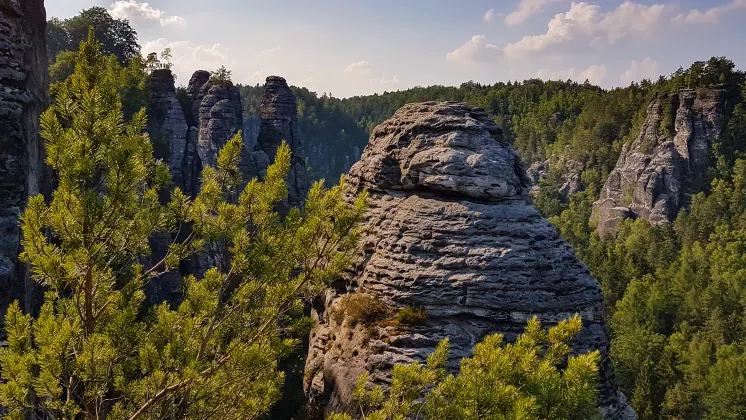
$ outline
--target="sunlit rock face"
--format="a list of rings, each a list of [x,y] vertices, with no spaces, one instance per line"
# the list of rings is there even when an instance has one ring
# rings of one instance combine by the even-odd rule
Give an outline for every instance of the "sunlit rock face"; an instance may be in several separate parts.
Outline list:
[[[707,178],[712,142],[720,138],[724,128],[726,99],[724,90],[702,89],[697,91],[683,91],[676,94],[659,96],[648,106],[646,118],[638,136],[631,144],[624,145],[617,163],[603,187],[600,198],[594,205],[594,216],[597,220],[599,233],[603,236],[613,236],[620,221],[627,218],[642,218],[655,223],[668,223],[675,219],[680,209],[687,205],[692,194],[700,191]],[[663,127],[666,116],[673,124],[673,132],[666,132]]]
[[[20,250],[20,230],[18,218],[30,196],[40,193],[46,193],[49,186],[48,171],[44,167],[43,146],[39,136],[39,117],[47,102],[48,83],[46,41],[46,14],[43,0],[0,0],[0,163],[0,254],[0,324],[10,302],[19,298],[28,311],[37,299],[33,282],[28,281],[27,274],[17,257]]]
[[[483,111],[452,102],[426,102],[406,105],[374,131],[360,162],[353,166],[346,178],[350,196],[366,188],[371,195],[364,223],[365,231],[357,264],[327,293],[314,315],[318,323],[311,336],[305,375],[305,387],[312,414],[319,417],[334,411],[354,412],[353,393],[358,375],[369,371],[371,384],[388,386],[393,365],[424,361],[442,339],[449,337],[451,349],[449,369],[456,370],[460,359],[471,355],[476,344],[489,334],[502,333],[511,341],[523,331],[527,320],[535,315],[548,327],[579,313],[585,325],[573,346],[576,352],[599,350],[602,356],[599,405],[606,419],[634,418],[634,413],[618,391],[609,357],[609,340],[604,323],[603,297],[599,285],[550,223],[539,214],[529,199],[530,182],[516,153],[500,139],[501,131]],[[348,295],[362,292],[396,311],[410,305],[425,307],[429,314],[423,325],[404,327],[383,323],[372,325],[353,324],[343,309]]]
[[[287,201],[290,206],[298,206],[303,203],[308,187],[308,180],[302,142],[298,130],[298,120],[297,101],[284,78],[277,76],[269,76],[266,81],[259,111],[260,123],[260,129],[255,148],[254,156],[260,175],[264,175],[267,167],[274,160],[277,149],[284,142],[288,144],[292,152],[290,172],[287,179],[289,192]]]

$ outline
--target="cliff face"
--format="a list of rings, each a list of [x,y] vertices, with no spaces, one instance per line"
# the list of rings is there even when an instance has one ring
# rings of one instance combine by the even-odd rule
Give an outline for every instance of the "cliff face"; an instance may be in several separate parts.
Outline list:
[[[232,137],[242,130],[243,126],[242,106],[239,88],[231,84],[224,85],[208,83],[203,85],[198,96],[201,100],[199,110],[199,130],[197,148],[200,159],[203,165],[216,166],[218,153]],[[250,151],[245,144],[241,158],[240,167],[245,182],[256,176],[256,171]]]
[[[288,184],[289,190],[288,201],[291,206],[298,206],[304,201],[308,185],[305,161],[303,154],[303,146],[298,131],[298,118],[296,98],[289,88],[285,79],[278,76],[271,76],[267,78],[260,106],[260,114],[261,124],[254,155],[261,176],[268,166],[274,160],[277,149],[284,140],[290,146],[292,153],[291,168],[288,178]]]
[[[369,371],[371,383],[387,386],[394,363],[422,362],[442,339],[450,337],[450,370],[457,369],[459,360],[472,354],[475,345],[488,334],[503,333],[509,341],[516,338],[533,314],[550,326],[579,312],[585,324],[574,345],[576,351],[600,350],[602,357],[600,406],[606,419],[634,418],[634,414],[618,391],[608,356],[609,342],[604,324],[603,297],[599,286],[566,243],[532,205],[528,193],[530,183],[516,153],[496,138],[501,131],[483,112],[458,103],[430,103],[408,104],[375,129],[360,161],[346,175],[351,193],[366,188],[370,191],[370,205],[365,222],[366,229],[358,262],[325,298],[323,309],[314,314],[319,322],[311,335],[304,385],[314,414],[354,410],[352,396],[358,375]],[[426,308],[429,316],[423,325],[403,328],[386,324],[354,325],[346,309],[347,295],[364,293],[396,311],[412,304]]]
[[[184,111],[176,96],[175,81],[172,72],[168,70],[154,70],[149,80],[149,89],[152,112],[156,115],[150,115],[149,124],[149,132],[156,142],[165,143],[167,152],[166,161],[170,170],[174,187],[179,186],[183,191],[194,182],[191,178],[194,174],[189,171],[187,159],[187,136],[189,128],[187,124]]]
[[[28,310],[31,304],[32,283],[26,281],[26,273],[17,260],[20,243],[20,232],[18,218],[29,196],[44,192],[43,146],[39,136],[39,117],[47,101],[48,82],[45,32],[46,28],[46,14],[43,0],[0,0],[0,163],[0,244],[0,300],[0,318],[4,315],[7,303],[20,298]]]
[[[699,191],[706,180],[706,173],[709,163],[709,152],[712,141],[719,138],[723,130],[725,95],[721,90],[703,89],[698,91],[685,91],[665,97],[658,97],[650,104],[640,134],[632,144],[624,146],[617,163],[606,182],[599,199],[594,205],[594,213],[598,220],[598,231],[603,236],[615,234],[618,222],[625,218],[643,218],[655,223],[666,223],[672,221],[687,202],[690,194]],[[668,116],[673,122],[673,135],[665,133],[661,126],[669,109],[672,114]]]

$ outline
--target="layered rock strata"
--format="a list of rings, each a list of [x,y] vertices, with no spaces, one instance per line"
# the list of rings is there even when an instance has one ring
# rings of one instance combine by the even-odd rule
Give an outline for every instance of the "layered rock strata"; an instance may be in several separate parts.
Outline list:
[[[354,267],[326,294],[322,307],[315,315],[319,323],[312,333],[304,383],[313,415],[321,416],[334,411],[354,412],[353,393],[358,376],[369,371],[371,384],[388,386],[393,365],[424,361],[440,340],[449,337],[451,349],[449,369],[456,370],[460,359],[471,355],[476,344],[489,334],[503,333],[508,340],[514,340],[534,314],[548,327],[577,313],[583,317],[584,327],[573,346],[576,352],[599,350],[602,355],[599,405],[606,419],[634,419],[634,413],[618,391],[609,357],[609,340],[604,323],[603,297],[599,285],[568,245],[532,205],[528,192],[531,184],[516,153],[499,140],[500,130],[484,112],[459,103],[426,102],[406,105],[375,129],[360,161],[353,166],[347,176],[350,195],[367,188],[370,194],[360,257]],[[396,311],[410,305],[424,307],[429,315],[422,325],[404,327],[393,323],[355,324],[345,306],[352,294],[363,294]]]
[[[618,222],[626,218],[643,218],[655,223],[667,223],[675,219],[680,209],[686,205],[691,194],[698,192],[706,181],[706,174],[709,162],[711,144],[721,136],[724,126],[725,92],[721,90],[704,89],[696,91],[683,91],[677,94],[657,97],[648,107],[647,114],[639,135],[633,143],[624,145],[617,163],[602,189],[600,198],[594,205],[594,215],[597,219],[599,233],[603,236],[615,235]],[[667,121],[673,123],[666,127]]]
[[[184,111],[176,96],[175,81],[171,70],[153,70],[149,80],[149,89],[152,112],[149,121],[149,132],[156,142],[167,144],[167,156],[166,161],[169,167],[174,187],[179,186],[183,191],[194,182],[190,179],[194,174],[189,171],[188,164],[186,160],[188,127]]]
[[[39,116],[46,104],[48,87],[46,41],[46,14],[43,0],[6,0],[0,2],[0,163],[0,245],[0,321],[4,315],[8,303],[15,299],[20,299],[27,310],[31,310],[33,285],[28,279],[24,267],[18,261],[20,242],[19,216],[29,196],[45,192],[46,186],[43,152],[43,145],[39,136]]]
[[[274,159],[277,150],[283,141],[288,144],[292,152],[290,172],[288,178],[288,202],[290,206],[298,206],[302,204],[308,188],[308,182],[303,147],[298,131],[298,120],[297,101],[284,78],[277,76],[271,76],[267,78],[260,106],[260,113],[261,125],[255,148],[254,156],[260,175],[264,175],[267,167]]]

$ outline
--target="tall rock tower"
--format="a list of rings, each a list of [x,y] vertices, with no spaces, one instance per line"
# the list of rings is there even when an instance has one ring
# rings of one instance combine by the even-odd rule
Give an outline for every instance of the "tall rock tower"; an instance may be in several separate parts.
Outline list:
[[[609,357],[610,343],[604,323],[603,296],[599,285],[550,223],[541,216],[529,199],[530,182],[516,153],[498,139],[501,131],[483,111],[452,102],[427,102],[406,105],[374,130],[360,162],[354,165],[347,176],[350,195],[367,188],[370,198],[359,262],[328,293],[311,338],[305,374],[305,388],[315,415],[354,410],[353,394],[358,376],[369,371],[371,383],[388,386],[394,364],[422,362],[443,338],[450,338],[450,369],[455,371],[461,358],[471,356],[475,345],[488,335],[502,332],[508,340],[514,340],[533,315],[548,327],[577,313],[583,318],[583,329],[574,341],[574,352],[598,351],[602,354],[599,406],[605,419],[630,419],[636,416],[618,389]],[[425,307],[429,315],[423,324],[404,328],[388,323],[365,325],[353,322],[345,309],[346,295],[363,293],[395,311],[409,305]]]
[[[290,206],[300,206],[304,200],[308,187],[305,159],[303,153],[303,146],[298,131],[298,122],[297,101],[284,78],[277,76],[271,76],[266,79],[265,87],[260,107],[260,114],[261,124],[254,154],[258,169],[262,175],[269,164],[274,160],[277,149],[284,140],[290,146],[292,153],[291,169],[288,179],[289,194],[288,199]]]
[[[18,219],[29,197],[41,192],[44,184],[43,145],[39,136],[39,116],[47,101],[48,83],[46,41],[46,14],[43,0],[0,0],[0,163],[0,253],[0,319],[4,316],[7,305],[14,299],[20,299],[28,311],[32,304],[31,290],[33,285],[27,281],[27,276],[17,257],[20,250],[20,231]]]

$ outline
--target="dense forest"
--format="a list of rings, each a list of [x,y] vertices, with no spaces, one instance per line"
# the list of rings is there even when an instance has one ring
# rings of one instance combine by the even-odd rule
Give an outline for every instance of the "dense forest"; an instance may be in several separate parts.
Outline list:
[[[740,419],[746,417],[746,155],[746,75],[725,57],[715,57],[680,69],[672,75],[609,90],[585,82],[528,80],[487,85],[469,82],[457,87],[433,86],[341,99],[293,86],[298,102],[299,122],[313,178],[337,179],[359,157],[373,128],[406,103],[422,101],[462,101],[485,109],[503,130],[503,139],[514,147],[526,166],[543,161],[552,162],[548,175],[542,181],[534,202],[588,266],[603,288],[612,339],[612,356],[620,386],[641,419]],[[724,89],[727,99],[724,134],[711,148],[712,158],[706,182],[672,224],[655,225],[641,219],[623,221],[615,237],[600,238],[593,222],[592,205],[619,156],[621,149],[638,135],[648,104],[657,96],[700,87]],[[141,57],[134,30],[95,8],[67,21],[50,20],[48,28],[52,93],[64,94],[65,80],[74,73],[78,46],[92,24],[105,56],[102,62],[107,69],[101,83],[117,92],[125,120],[136,118],[138,109],[148,106],[146,83],[151,69],[168,66],[168,52]],[[256,115],[263,87],[241,86],[245,116]],[[580,187],[568,196],[560,191],[563,179],[570,171],[578,176]],[[660,128],[664,134],[674,123],[669,119]],[[334,162],[319,169],[330,155]]]

